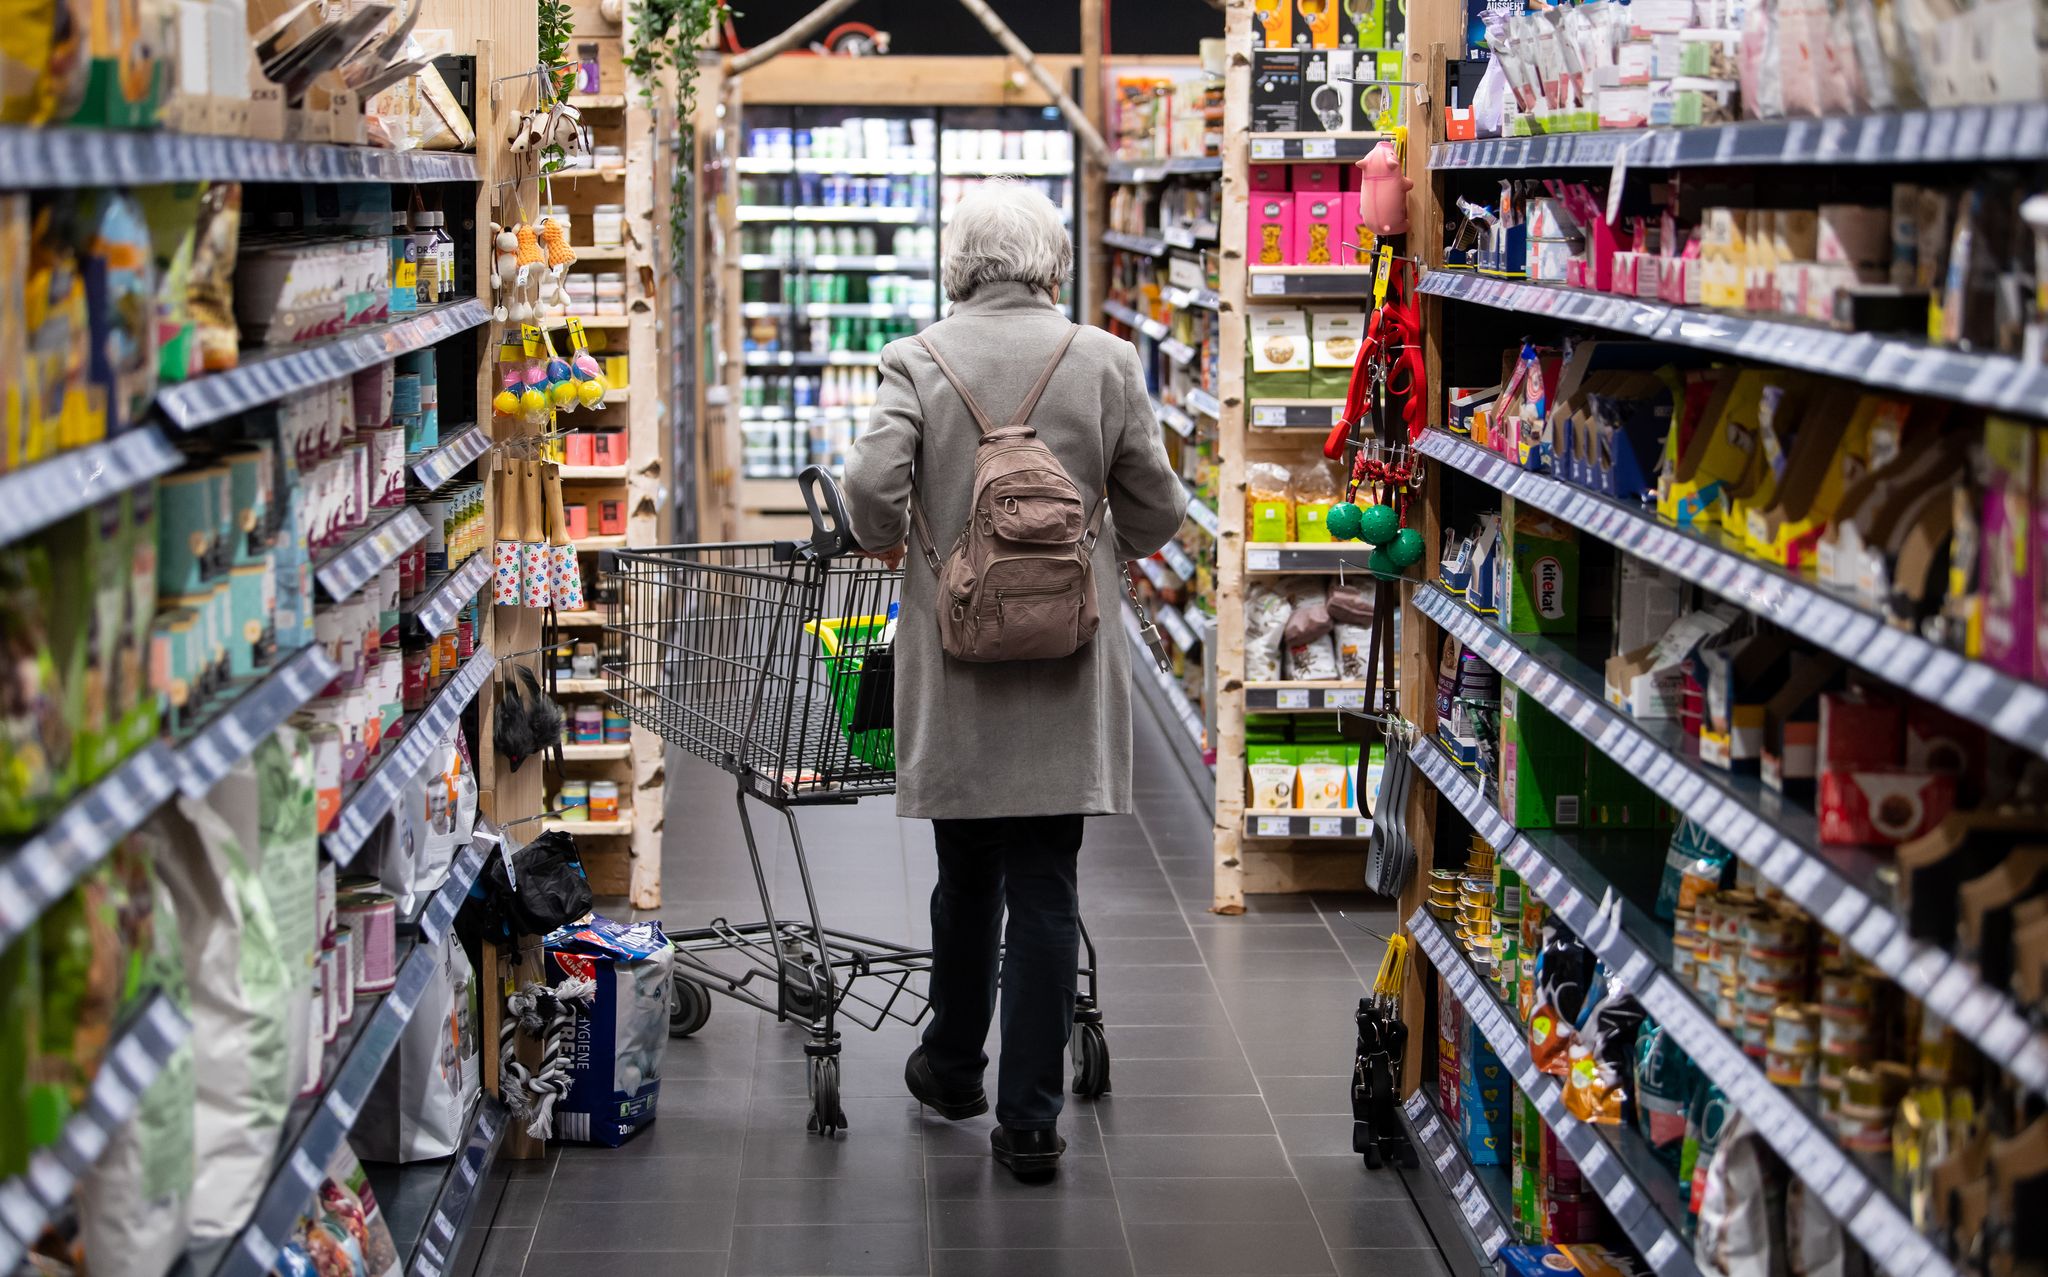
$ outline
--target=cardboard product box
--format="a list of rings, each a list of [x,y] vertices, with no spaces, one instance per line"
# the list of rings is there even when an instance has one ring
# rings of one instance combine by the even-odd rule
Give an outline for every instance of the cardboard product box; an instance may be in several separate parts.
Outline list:
[[[1284,193],[1290,189],[1289,169],[1296,166],[1277,164],[1254,164],[1249,167],[1249,189],[1255,193]]]
[[[1335,0],[1325,0],[1319,7],[1313,4],[1303,4],[1299,6],[1295,24],[1295,42],[1319,49],[1334,49],[1339,45],[1342,22],[1340,15],[1341,5]],[[1255,17],[1254,26],[1259,24]]]
[[[1575,633],[1578,620],[1579,545],[1577,529],[1512,498],[1503,498],[1502,536],[1508,565],[1508,589],[1504,592],[1503,623],[1511,633]]]
[[[1402,25],[1401,0],[1354,0],[1337,6],[1339,13],[1338,44],[1346,48],[1379,48],[1399,40],[1388,40],[1388,23],[1391,16],[1397,33]]]
[[[1402,87],[1394,81],[1402,80],[1403,56],[1399,50],[1362,50],[1355,63],[1347,97],[1348,107],[1346,126],[1350,132],[1390,132],[1402,124]]]
[[[1276,308],[1254,308],[1250,314],[1248,326],[1251,355],[1250,391],[1255,398],[1303,398],[1309,396],[1312,385],[1311,347],[1306,311]]]
[[[1811,800],[1817,783],[1819,751],[1819,703],[1821,693],[1840,679],[1844,667],[1841,661],[1826,655],[1794,652],[1789,675],[1765,704],[1764,741],[1759,770],[1764,784],[1775,791],[1804,800]]]
[[[1291,50],[1296,43],[1294,27],[1294,7],[1291,3],[1277,2],[1265,8],[1254,10],[1252,25],[1252,37],[1254,50]]]
[[[1500,812],[1516,828],[1533,829],[1576,826],[1581,824],[1586,750],[1585,741],[1569,726],[1539,705],[1531,694],[1512,684],[1503,683],[1500,704]]]
[[[1609,704],[1640,720],[1680,718],[1685,694],[1686,668],[1693,652],[1702,641],[1730,625],[1739,613],[1724,606],[1680,615],[1652,644],[1609,657],[1604,670],[1605,693]]]
[[[1655,567],[1631,555],[1621,555],[1614,581],[1614,646],[1617,653],[1624,653],[1655,643],[1685,611],[1686,582],[1674,573]]]
[[[1348,102],[1357,54],[1349,50],[1309,49],[1304,62],[1299,116],[1301,131],[1312,133],[1340,133],[1348,131]]]
[[[1253,52],[1250,128],[1253,133],[1292,133],[1304,131],[1303,112],[1305,70],[1308,56],[1305,51],[1279,46]]]
[[[1339,399],[1346,397],[1356,359],[1365,337],[1367,315],[1364,311],[1316,310],[1309,314],[1311,330],[1312,393],[1317,396]]]
[[[1728,632],[1702,643],[1697,653],[1706,703],[1706,717],[1699,732],[1700,758],[1703,764],[1752,775],[1759,770],[1765,733],[1766,703],[1785,679],[1795,640],[1784,632],[1774,630],[1750,634]]]
[[[1288,188],[1296,193],[1326,194],[1341,193],[1345,189],[1343,165],[1333,164],[1307,164],[1276,166],[1288,170]]]
[[[1926,834],[1954,809],[1956,793],[1955,776],[1940,772],[1915,772],[1900,768],[1856,771],[1822,771],[1819,780],[1819,834],[1821,843],[1835,845],[1896,845]]]
[[[1336,191],[1315,193],[1296,192],[1293,197],[1293,217],[1290,249],[1288,259],[1290,264],[1313,266],[1339,265],[1345,234],[1344,204],[1345,193]]]
[[[1437,1058],[1438,1062],[1437,1095],[1438,1106],[1449,1122],[1457,1122],[1459,1093],[1459,1043],[1463,1040],[1462,1007],[1439,971],[1437,994]]]
[[[1275,266],[1290,264],[1294,241],[1295,195],[1283,192],[1266,192],[1252,194],[1248,205],[1247,228],[1247,262],[1252,265]]]
[[[2005,417],[1990,416],[1983,427],[1986,470],[1979,583],[1982,599],[1982,659],[1997,668],[2023,678],[2032,678],[2035,665],[2037,567],[2033,561],[2036,508],[2042,494],[2035,492],[2034,481],[2042,453],[2042,428]]]

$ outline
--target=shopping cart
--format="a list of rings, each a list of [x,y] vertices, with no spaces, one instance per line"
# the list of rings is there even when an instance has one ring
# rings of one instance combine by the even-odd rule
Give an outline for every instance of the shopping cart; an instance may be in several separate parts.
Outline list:
[[[799,807],[847,803],[894,791],[893,668],[884,634],[902,574],[859,556],[836,484],[825,471],[811,466],[798,480],[813,526],[812,540],[684,545],[605,552],[598,566],[614,597],[604,669],[608,694],[637,724],[735,776],[737,805],[762,907],[762,920],[736,923],[721,917],[696,930],[668,931],[677,951],[671,987],[671,1036],[688,1037],[707,1021],[714,991],[808,1027],[809,1130],[830,1136],[848,1125],[840,1101],[840,1016],[872,1031],[889,1019],[915,1025],[929,1010],[925,987],[913,978],[929,971],[932,951],[825,927],[796,816]],[[1072,1044],[1075,1094],[1092,1099],[1109,1091],[1109,1059],[1097,995],[1096,949],[1083,926],[1084,957]],[[786,919],[776,910],[750,813],[749,798],[783,814],[801,883],[806,914]]]

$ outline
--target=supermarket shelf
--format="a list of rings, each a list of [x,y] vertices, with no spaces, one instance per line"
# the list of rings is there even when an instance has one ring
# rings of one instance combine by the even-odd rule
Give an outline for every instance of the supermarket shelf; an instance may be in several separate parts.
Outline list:
[[[260,183],[473,182],[479,178],[474,155],[170,133],[105,130],[81,127],[0,127],[0,168],[14,189],[47,189],[155,185],[214,180]]]
[[[1340,399],[1263,400],[1249,406],[1249,426],[1255,429],[1311,429],[1327,432],[1343,419],[1346,402]]]
[[[1221,303],[1220,294],[1209,288],[1187,289],[1170,286],[1162,290],[1162,300],[1170,307],[1177,310],[1187,310],[1192,308],[1216,311],[1220,309]]]
[[[1206,754],[1204,718],[1199,708],[1186,695],[1178,678],[1170,672],[1160,669],[1141,635],[1135,615],[1127,600],[1120,609],[1130,647],[1133,674],[1143,673],[1138,680],[1142,694],[1152,699],[1165,718],[1178,724],[1191,743],[1194,760],[1201,765],[1190,769],[1190,776],[1203,774],[1212,767]]]
[[[1176,583],[1167,567],[1155,558],[1147,557],[1136,561],[1136,566],[1155,589],[1164,592],[1175,587]]]
[[[574,166],[555,170],[545,175],[552,181],[623,181],[628,173],[625,164],[609,164],[600,166]]]
[[[1197,577],[1197,568],[1193,560],[1176,540],[1169,540],[1160,550],[1159,555],[1166,560],[1168,565],[1184,582],[1193,583]]]
[[[1155,182],[1174,176],[1220,175],[1222,168],[1221,156],[1178,156],[1168,158],[1138,161],[1113,160],[1108,163],[1106,179],[1110,184],[1133,184]]]
[[[508,1108],[496,1097],[485,1091],[471,1107],[461,1153],[452,1158],[406,1164],[366,1163],[365,1169],[380,1208],[392,1233],[406,1277],[444,1277],[458,1252],[477,1208],[478,1186],[485,1182],[512,1122]]]
[[[601,695],[607,691],[607,683],[602,677],[588,678],[561,677],[554,680],[551,690],[557,695]]]
[[[1261,298],[1306,298],[1363,297],[1371,292],[1374,274],[1370,267],[1340,266],[1249,266],[1247,270],[1249,295],[1255,301]]]
[[[602,628],[609,623],[608,613],[602,609],[591,608],[585,610],[555,613],[554,624],[559,628]]]
[[[1361,681],[1326,682],[1284,681],[1263,682],[1246,681],[1243,692],[1246,712],[1286,712],[1361,711],[1365,709],[1365,684]]]
[[[190,1034],[190,1024],[165,994],[155,991],[116,1028],[82,1106],[66,1122],[55,1143],[32,1154],[25,1172],[0,1182],[0,1271],[15,1273],[45,1226],[72,1208],[72,1194],[78,1182],[95,1167],[115,1134],[134,1116],[143,1094]]]
[[[617,821],[603,821],[560,819],[548,819],[540,822],[543,832],[561,832],[588,837],[631,836],[634,831],[633,813],[629,811],[622,811]]]
[[[735,162],[736,172],[753,174],[811,173],[853,175],[932,175],[938,170],[930,158],[903,160],[855,158],[822,158],[740,157]]]
[[[1419,444],[1420,451],[1653,564],[1701,585],[1851,663],[2037,754],[2048,756],[2048,689],[2003,673],[1886,624],[1880,616],[1792,572],[1747,558],[1709,537],[1672,528],[1639,509],[1549,477],[1521,470],[1501,456],[1448,433],[1431,429]]]
[[[0,542],[12,542],[179,467],[186,459],[159,428],[149,425],[24,467],[0,477]]]
[[[1628,166],[1657,168],[1721,166],[1802,165],[1948,164],[2048,159],[2048,103],[1961,107],[1814,120],[1788,119],[1675,129],[1616,131],[1440,143],[1431,147],[1431,169],[1515,169]]]
[[[1192,250],[1202,243],[1215,243],[1219,236],[1219,225],[1211,220],[1184,225],[1170,225],[1161,227],[1160,237],[1168,246]]]
[[[1072,177],[1076,166],[1072,161],[1021,160],[1000,159],[951,162],[942,162],[943,174],[948,177],[1022,176],[1027,177]]]
[[[327,341],[275,351],[246,351],[239,367],[159,389],[157,403],[172,424],[186,431],[340,379],[413,350],[421,349],[489,322],[491,310],[479,299],[464,299],[347,333]]]
[[[1337,160],[1354,161],[1364,158],[1388,135],[1373,132],[1342,134],[1316,133],[1253,133],[1249,140],[1249,159],[1254,163],[1316,162]]]
[[[1246,547],[1246,572],[1251,573],[1319,573],[1368,572],[1368,559],[1374,547],[1361,542],[1254,544]]]
[[[741,270],[816,271],[931,271],[933,264],[931,260],[887,255],[843,255],[823,254],[800,258],[775,255],[746,254],[739,257]]]
[[[1459,271],[1432,271],[1421,281],[1420,293],[1629,333],[1638,338],[1741,357],[1844,379],[1868,386],[1938,398],[2035,417],[2048,416],[2048,365],[2028,364],[2010,356],[1966,353],[1904,338],[1838,332],[1818,325],[1647,302],[1586,290],[1490,278]]]
[[[1524,1094],[1528,1096],[1649,1268],[1660,1277],[1700,1277],[1683,1233],[1685,1212],[1673,1174],[1653,1162],[1633,1129],[1596,1127],[1580,1121],[1566,1109],[1559,1081],[1535,1067],[1524,1030],[1435,919],[1419,907],[1408,920],[1406,927]]]
[[[341,602],[351,597],[379,572],[396,561],[399,556],[428,535],[429,529],[418,508],[406,505],[391,511],[342,548],[328,552],[316,558],[314,573],[316,581],[330,602]]]
[[[420,631],[428,635],[439,635],[452,624],[463,605],[478,593],[491,578],[493,570],[492,555],[478,550],[454,570],[429,583],[425,591],[402,609],[416,620]]]
[[[1437,743],[1428,742],[1415,751],[1423,774],[1550,908],[1636,994],[1648,1012],[1676,1039],[1695,1063],[1750,1120],[1792,1171],[1811,1186],[1826,1208],[1881,1269],[1895,1277],[1954,1277],[1955,1269],[1913,1227],[1908,1217],[1865,1171],[1841,1151],[1811,1098],[1776,1087],[1668,970],[1668,932],[1623,906],[1624,924],[1615,925],[1612,887],[1578,857],[1572,856],[1569,838],[1546,839],[1547,847],[1511,828]]]
[[[827,352],[749,351],[744,354],[744,363],[750,367],[879,366],[880,352],[835,351]]]
[[[632,321],[632,316],[621,314],[591,314],[577,317],[585,330],[616,330],[628,328]],[[566,331],[566,318],[557,319],[543,322],[543,327],[556,332]]]
[[[226,708],[177,749],[178,787],[187,797],[203,798],[231,769],[272,736],[289,717],[325,690],[341,672],[322,645],[316,643],[297,650],[266,674],[256,677]]]
[[[1101,236],[1102,243],[1109,247],[1155,257],[1165,256],[1169,247],[1162,238],[1156,236],[1136,234],[1106,229]]]
[[[563,744],[562,755],[565,762],[596,762],[623,761],[631,757],[631,745],[624,743],[599,743],[595,744]]]
[[[1192,438],[1195,431],[1194,422],[1179,408],[1153,400],[1153,406],[1155,415],[1163,426],[1184,438]]]
[[[416,479],[427,489],[437,490],[490,450],[494,444],[487,430],[478,424],[460,427],[435,448],[407,459]]]
[[[1431,1207],[1454,1206],[1457,1225],[1474,1257],[1482,1263],[1481,1272],[1496,1272],[1500,1251],[1515,1240],[1508,1174],[1499,1166],[1473,1167],[1461,1147],[1458,1126],[1444,1117],[1426,1095],[1426,1083],[1408,1096],[1400,1110],[1421,1165],[1418,1169],[1403,1172],[1435,1179],[1435,1192],[1413,1193],[1427,1214]]]
[[[1909,935],[1891,905],[1882,872],[1891,857],[1820,844],[1813,814],[1781,799],[1758,781],[1701,764],[1682,748],[1673,724],[1636,720],[1605,702],[1602,674],[1532,637],[1509,635],[1483,619],[1444,589],[1431,583],[1415,590],[1415,607],[1567,724],[1732,851],[1915,998],[1940,1009],[1952,1025],[2029,1089],[2048,1097],[2048,1035],[2034,1029],[2007,994],[1980,981],[1972,965]]]
[[[623,110],[627,104],[626,94],[570,94],[567,99],[569,105],[581,110]]]
[[[1252,838],[1285,839],[1352,839],[1370,837],[1372,830],[1372,819],[1355,811],[1267,811],[1249,810],[1244,813],[1244,836]]]
[[[787,317],[792,316],[818,318],[848,317],[863,318],[930,318],[935,308],[929,303],[894,304],[890,303],[790,303],[750,302],[741,304],[743,317]]]
[[[1220,536],[1220,523],[1216,512],[1205,502],[1193,494],[1190,489],[1187,505],[1187,519],[1192,522],[1213,538]]]
[[[1193,654],[1201,641],[1183,616],[1179,609],[1169,604],[1161,603],[1153,608],[1153,617],[1158,626],[1178,650],[1185,654]]]
[[[1192,361],[1197,353],[1193,347],[1171,336],[1162,339],[1159,345],[1160,353],[1177,365],[1185,366]]]
[[[105,858],[115,844],[144,821],[177,790],[182,768],[167,746],[152,742],[78,795],[42,828],[0,859],[0,951],[16,940],[40,915]]]
[[[738,220],[742,222],[762,222],[785,221],[904,224],[926,222],[930,216],[929,208],[901,207],[878,207],[746,206],[738,209]]]
[[[606,550],[626,549],[626,538],[621,533],[612,535],[596,535],[573,539],[571,542],[579,553],[588,553]]]
[[[436,956],[435,937],[426,937],[423,923],[421,944],[405,936],[398,943],[410,946],[400,962],[394,987],[381,997],[357,1000],[353,1018],[329,1048],[324,1084],[315,1100],[301,1100],[290,1112],[272,1177],[247,1223],[213,1270],[214,1277],[265,1277],[325,1175],[330,1160],[345,1141],[432,976]],[[473,849],[459,859],[426,912],[438,919],[451,919],[474,880],[483,857]]]
[[[629,477],[629,467],[623,464],[614,466],[558,466],[558,478],[564,482],[623,482]]]
[[[445,737],[496,667],[489,647],[479,644],[467,663],[437,692],[424,710],[404,720],[403,733],[395,745],[389,746],[362,782],[345,799],[333,825],[322,841],[330,857],[340,866],[347,867],[437,745]]]
[[[1198,388],[1188,390],[1186,397],[1187,406],[1196,412],[1213,420],[1219,420],[1221,415],[1221,403],[1213,394]]]
[[[571,251],[578,260],[623,260],[628,255],[628,249],[623,243],[613,245],[571,245]]]
[[[1165,338],[1169,330],[1166,324],[1161,321],[1142,315],[1131,307],[1115,300],[1105,300],[1103,306],[1105,314],[1129,327],[1137,329],[1156,341]]]
[[[863,418],[871,409],[860,407],[795,407],[783,405],[744,407],[738,410],[738,419],[742,421],[772,421],[851,420]]]

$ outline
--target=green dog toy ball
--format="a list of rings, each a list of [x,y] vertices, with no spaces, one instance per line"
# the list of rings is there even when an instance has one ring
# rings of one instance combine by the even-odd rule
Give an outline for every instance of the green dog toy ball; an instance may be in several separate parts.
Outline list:
[[[1424,550],[1423,538],[1417,530],[1412,528],[1402,528],[1385,550],[1388,559],[1397,569],[1404,570],[1420,561]]]
[[[1350,502],[1341,502],[1331,507],[1325,517],[1325,527],[1333,538],[1339,540],[1356,540],[1360,538],[1361,522],[1363,513],[1358,506]]]
[[[1373,574],[1384,577],[1391,577],[1399,575],[1399,570],[1385,548],[1374,548],[1368,557],[1367,568]]]
[[[1394,539],[1399,529],[1399,516],[1392,507],[1382,504],[1374,504],[1361,511],[1359,539],[1376,546],[1383,546]]]

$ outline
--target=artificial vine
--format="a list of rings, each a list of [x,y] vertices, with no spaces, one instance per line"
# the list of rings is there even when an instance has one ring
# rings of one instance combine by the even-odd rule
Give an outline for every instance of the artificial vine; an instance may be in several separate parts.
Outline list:
[[[698,74],[698,57],[707,37],[732,14],[726,0],[632,0],[633,36],[624,54],[625,69],[638,80],[643,100],[651,109],[655,104],[659,73],[665,68],[673,73],[679,150],[673,167],[670,217],[671,259],[680,263],[687,247],[690,181],[694,174],[694,130],[693,113]]]
[[[569,57],[569,44],[573,30],[573,12],[569,0],[538,0],[538,48],[543,80],[542,106],[565,99],[573,89],[576,70]],[[566,161],[566,152],[560,145],[550,141],[541,152],[543,172],[557,172]]]

